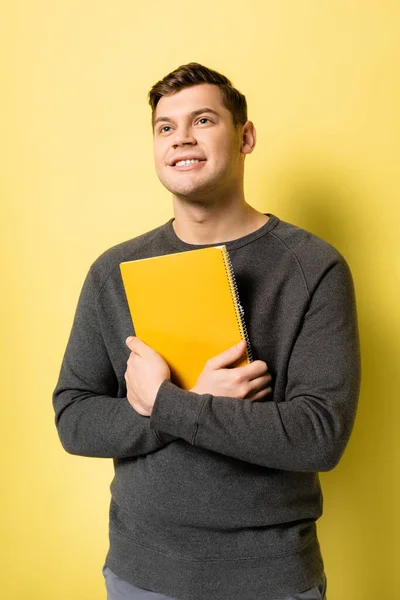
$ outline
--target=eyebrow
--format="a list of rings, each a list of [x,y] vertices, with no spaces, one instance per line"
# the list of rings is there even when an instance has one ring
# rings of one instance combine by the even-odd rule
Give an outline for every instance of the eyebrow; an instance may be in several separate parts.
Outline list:
[[[191,112],[189,114],[190,117],[194,117],[200,114],[205,113],[211,113],[217,115],[215,116],[220,116],[220,114],[216,111],[210,108],[204,107],[206,108],[201,108]],[[173,122],[173,120],[171,117],[161,116],[154,121],[154,126],[159,122]]]

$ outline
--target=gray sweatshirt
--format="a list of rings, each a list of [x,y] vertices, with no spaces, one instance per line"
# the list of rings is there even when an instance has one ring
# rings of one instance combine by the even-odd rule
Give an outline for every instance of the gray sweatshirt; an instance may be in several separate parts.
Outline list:
[[[323,567],[315,523],[322,513],[322,497],[317,471],[328,471],[338,463],[351,433],[356,411],[360,370],[357,324],[352,278],[344,258],[331,246],[312,234],[273,217],[257,231],[225,244],[230,254],[244,311],[254,358],[266,361],[273,378],[273,393],[259,402],[187,392],[166,380],[159,389],[151,417],[139,416],[127,401],[124,375],[129,352],[124,340],[134,332],[119,270],[120,262],[214,245],[191,245],[180,240],[173,231],[172,219],[161,227],[107,250],[92,264],[81,293],[53,399],[59,436],[66,451],[77,455],[114,458],[115,476],[111,485],[110,548],[105,562],[116,575],[135,585],[183,600],[275,600],[311,587],[321,578]]]

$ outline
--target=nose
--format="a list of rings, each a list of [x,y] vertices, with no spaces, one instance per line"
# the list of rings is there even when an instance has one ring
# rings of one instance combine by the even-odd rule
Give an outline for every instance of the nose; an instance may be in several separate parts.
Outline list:
[[[186,126],[187,127],[181,127],[176,129],[172,142],[173,149],[175,149],[180,146],[189,145],[194,145],[197,143],[195,138],[192,132],[191,128]]]

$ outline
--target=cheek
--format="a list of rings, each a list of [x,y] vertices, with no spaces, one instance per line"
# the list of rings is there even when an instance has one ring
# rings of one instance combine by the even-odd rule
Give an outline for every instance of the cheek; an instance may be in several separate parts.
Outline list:
[[[154,160],[155,166],[157,171],[159,171],[162,165],[161,158],[156,155],[154,156]]]
[[[235,151],[236,154],[237,150],[234,140],[230,136],[226,135],[221,135],[213,140],[213,154],[215,159],[219,162],[225,162],[231,159]]]
[[[221,170],[225,170],[232,165],[233,157],[232,148],[224,144],[219,147],[218,152],[214,156],[215,163],[216,167]]]
[[[160,153],[159,149],[154,148],[153,151],[154,161],[157,166],[160,162],[161,156],[160,158]]]
[[[166,149],[162,144],[158,144],[153,146],[153,153],[155,164],[158,166],[164,166],[166,162]]]

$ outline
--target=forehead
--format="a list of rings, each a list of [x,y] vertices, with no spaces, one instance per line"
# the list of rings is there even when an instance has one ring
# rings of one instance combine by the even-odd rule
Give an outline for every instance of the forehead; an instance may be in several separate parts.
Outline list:
[[[220,90],[218,86],[206,83],[205,84],[195,85],[166,96],[161,97],[156,107],[154,115],[154,119],[160,116],[170,117],[172,118],[182,116],[203,107],[208,107],[214,109],[221,115],[230,114],[228,110],[223,104]]]

